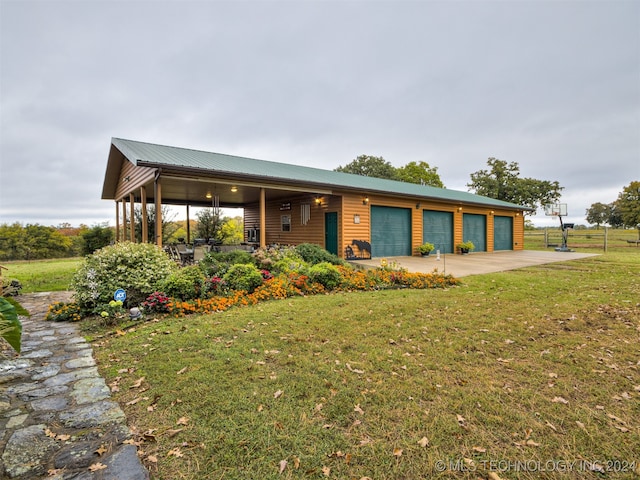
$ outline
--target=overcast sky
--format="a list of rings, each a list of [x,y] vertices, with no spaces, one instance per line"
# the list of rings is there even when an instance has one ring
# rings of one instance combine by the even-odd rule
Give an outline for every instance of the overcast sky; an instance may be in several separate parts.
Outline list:
[[[640,2],[636,0],[500,1],[62,1],[0,0],[0,224],[17,222],[47,225],[114,223],[114,202],[100,200],[111,137],[117,137],[328,169],[347,164],[361,154],[381,156],[398,168],[412,161],[424,161],[436,169],[447,188],[467,191],[471,173],[486,168],[489,156],[519,164],[521,176],[559,182],[564,188],[562,202],[568,203],[568,220],[584,224],[585,210],[594,202],[612,203],[625,185],[640,178]],[[546,225],[541,210],[533,222]]]

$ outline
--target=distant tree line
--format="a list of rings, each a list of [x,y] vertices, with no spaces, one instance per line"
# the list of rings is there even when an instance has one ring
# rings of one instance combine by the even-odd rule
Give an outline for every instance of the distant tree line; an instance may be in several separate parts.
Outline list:
[[[0,261],[77,257],[91,254],[95,251],[115,241],[115,229],[106,223],[90,226],[73,227],[66,222],[55,227],[36,224],[22,224],[17,222],[12,224],[0,224]],[[195,238],[201,238],[223,244],[238,244],[244,240],[242,217],[229,218],[214,213],[212,209],[203,209],[197,213],[197,220],[190,220],[191,242]],[[174,221],[169,211],[163,207],[163,244],[185,242],[187,238],[186,221]],[[142,240],[142,211],[137,207],[134,213],[134,233],[137,243]],[[155,217],[154,206],[148,206],[147,216],[149,232],[155,232]],[[124,225],[127,240],[130,224]],[[153,235],[149,235],[149,242],[154,243]]]
[[[637,228],[640,236],[640,181],[632,181],[629,185],[625,186],[622,191],[618,194],[618,198],[613,202],[606,204],[599,202],[593,203],[586,211],[586,219],[589,223],[598,226],[607,225],[617,228]]]

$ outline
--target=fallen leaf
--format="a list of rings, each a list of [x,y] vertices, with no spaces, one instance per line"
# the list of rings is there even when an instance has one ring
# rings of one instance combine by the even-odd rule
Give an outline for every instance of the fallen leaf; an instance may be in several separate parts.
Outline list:
[[[182,416],[184,417],[180,417],[176,423],[178,425],[188,425],[189,419],[190,418],[186,417]]]
[[[348,370],[354,373],[361,374],[365,373],[364,370],[357,369],[353,369],[350,365],[351,364],[347,363],[345,365]]]
[[[460,427],[466,429],[467,427],[465,421],[466,423],[466,420],[462,415],[458,414],[457,413],[456,417]]]
[[[570,402],[568,401],[562,397],[558,396],[557,396],[552,399],[553,404],[554,403],[558,403],[567,404]]]
[[[180,375],[186,372],[188,367],[185,367],[175,373],[178,375]]]
[[[167,452],[167,457],[170,456],[175,456],[179,458],[184,456],[185,455],[181,452],[179,447],[176,447],[176,448],[169,450],[168,454]]]
[[[100,456],[101,456],[109,450],[103,445],[102,445],[94,452],[96,453]]]
[[[262,412],[264,407],[263,406],[261,403],[257,408],[258,413],[259,412]]]
[[[140,378],[129,387],[131,388],[139,388],[142,384],[145,379],[145,377],[142,377]]]
[[[331,468],[327,466],[323,466],[322,469],[323,475],[327,477],[330,476]]]
[[[486,448],[478,446],[475,446],[471,449],[475,452],[480,453],[484,453],[486,452]]]
[[[586,431],[586,427],[585,426],[582,422],[578,421],[575,422],[580,429],[581,427],[581,429]]]
[[[295,469],[299,469],[300,465],[300,461],[299,457],[295,456],[297,457],[293,457],[294,467]]]
[[[46,473],[50,476],[54,476],[62,474],[64,471],[64,469],[49,469]]]
[[[164,432],[164,434],[171,438],[172,437],[176,435],[180,432],[184,430],[183,428],[178,428],[180,429],[170,429]]]
[[[428,446],[429,445],[429,441],[427,437],[425,436],[426,437],[422,437],[418,442],[419,445],[424,448]]]
[[[126,405],[131,406],[129,405],[134,405],[142,400],[142,398],[138,397],[126,403]]]
[[[281,390],[277,390],[274,394],[274,398],[276,399],[280,397],[284,392]]]
[[[105,469],[107,468],[107,466],[99,462],[98,462],[89,466],[88,469],[89,471],[93,472]]]
[[[154,455],[151,455],[147,456],[146,460],[152,463],[157,463],[158,461],[157,457]]]
[[[494,472],[490,472],[488,476],[489,479],[492,480],[502,480],[500,476],[496,473]]]
[[[528,446],[532,446],[536,447],[540,446],[540,444],[530,439],[529,439],[524,443]]]
[[[393,452],[393,455],[397,458],[399,458],[403,453],[403,449],[399,448],[395,448]]]
[[[553,430],[557,432],[557,428],[552,424],[548,421],[547,420],[545,425]]]
[[[364,414],[364,412],[361,408],[359,404],[356,404],[354,408],[354,411],[361,414]]]
[[[282,474],[286,468],[288,463],[287,460],[281,460],[279,463],[279,473]]]

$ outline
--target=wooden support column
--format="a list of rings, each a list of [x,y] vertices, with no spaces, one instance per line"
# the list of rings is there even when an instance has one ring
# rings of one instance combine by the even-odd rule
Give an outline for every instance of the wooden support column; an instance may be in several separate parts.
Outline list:
[[[186,208],[186,228],[187,236],[186,243],[189,244],[191,243],[190,220],[189,210],[189,206],[187,203]]]
[[[120,236],[120,227],[119,210],[120,206],[118,201],[115,201],[115,231],[115,243],[119,242]]]
[[[260,214],[260,247],[266,247],[266,192],[264,188],[260,188],[260,203],[259,208]]]
[[[161,189],[161,180],[159,176],[155,179],[155,235],[156,245],[162,249],[163,244],[162,233],[162,213],[161,206],[162,208]]]
[[[122,201],[123,226],[122,233],[122,241],[126,241],[127,235],[127,202],[125,198],[123,197],[121,201]]]
[[[135,198],[133,193],[129,194],[130,216],[130,240],[132,243],[135,242]]]
[[[148,243],[148,229],[147,206],[147,202],[146,187],[141,185],[140,189],[141,199],[142,221],[141,230],[142,234],[141,243]]]

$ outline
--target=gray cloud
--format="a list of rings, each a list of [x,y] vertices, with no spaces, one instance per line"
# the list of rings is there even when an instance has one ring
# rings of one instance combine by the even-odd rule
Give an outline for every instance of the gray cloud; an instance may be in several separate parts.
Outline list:
[[[113,136],[332,169],[346,164],[362,153],[383,156],[397,167],[418,159],[437,167],[446,187],[465,190],[471,173],[486,167],[488,156],[519,163],[522,176],[560,181],[573,221],[584,224],[584,212],[593,202],[611,202],[625,185],[640,178],[640,3],[629,1],[593,2],[479,2],[393,1],[225,2],[1,1],[1,17],[0,221],[48,224],[113,222],[113,204],[99,200],[110,140]]]

